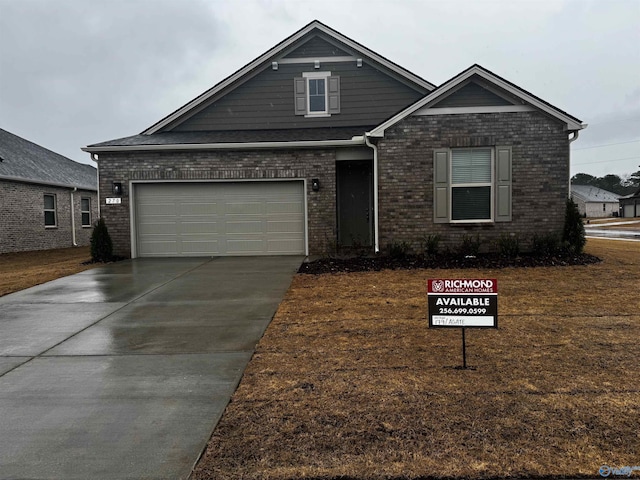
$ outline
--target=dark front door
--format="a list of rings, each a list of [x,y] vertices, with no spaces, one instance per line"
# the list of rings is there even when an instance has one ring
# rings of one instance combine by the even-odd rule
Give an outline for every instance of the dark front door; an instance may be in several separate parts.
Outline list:
[[[337,198],[338,220],[338,245],[346,247],[372,247],[373,214],[372,203],[372,161],[366,160],[362,161],[337,161]]]

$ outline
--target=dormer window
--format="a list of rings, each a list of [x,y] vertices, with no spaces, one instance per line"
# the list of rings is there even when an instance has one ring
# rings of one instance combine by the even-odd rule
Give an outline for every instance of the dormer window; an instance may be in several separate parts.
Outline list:
[[[294,78],[295,110],[295,114],[307,117],[327,117],[340,112],[340,78],[336,76],[332,76],[330,72],[304,72],[302,77]]]

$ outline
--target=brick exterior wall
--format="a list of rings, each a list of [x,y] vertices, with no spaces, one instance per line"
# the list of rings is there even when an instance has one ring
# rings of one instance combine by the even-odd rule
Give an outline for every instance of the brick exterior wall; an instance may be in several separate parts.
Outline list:
[[[335,149],[252,151],[167,152],[111,153],[100,153],[98,159],[101,202],[101,214],[105,221],[114,245],[114,254],[130,257],[131,253],[130,202],[131,196],[130,181],[185,181],[219,180],[291,179],[307,179],[308,239],[310,254],[326,254],[335,251],[336,227],[336,196]],[[106,205],[105,198],[111,197],[113,181],[122,182],[124,189],[121,205]],[[322,188],[317,192],[313,192],[310,187],[311,178],[319,178]]]
[[[569,189],[569,149],[568,134],[561,123],[537,112],[518,112],[514,113],[471,114],[408,117],[387,131],[378,145],[379,173],[379,239],[382,252],[392,242],[408,242],[414,251],[422,251],[425,236],[432,234],[441,235],[441,247],[457,248],[465,235],[480,236],[483,250],[495,249],[495,241],[505,234],[517,235],[523,248],[529,248],[533,234],[560,233],[564,223],[565,204]],[[512,146],[512,221],[492,224],[433,224],[433,149],[478,146]]]
[[[71,212],[71,189],[67,188],[0,180],[0,204],[2,208],[0,212],[0,253],[39,250],[72,247]],[[79,190],[74,193],[74,212],[76,231],[76,243],[80,246],[89,245],[92,228],[82,227],[81,222],[81,197],[87,197],[91,199],[92,221],[97,220],[98,212],[97,193],[89,191]],[[56,208],[57,226],[52,228],[44,225],[44,194],[53,194],[56,198]]]
[[[484,250],[495,248],[495,241],[503,234],[517,235],[525,249],[529,247],[533,233],[561,232],[569,179],[569,147],[568,136],[561,123],[537,112],[420,116],[409,117],[387,131],[384,138],[378,142],[379,176],[379,243],[381,251],[386,251],[392,242],[408,242],[416,253],[423,248],[425,235],[440,234],[442,247],[454,248],[460,244],[464,235],[480,235]],[[114,244],[114,254],[131,256],[130,181],[182,181],[296,178],[307,180],[308,231],[309,254],[321,255],[336,252],[336,149],[304,149],[300,150],[286,150],[101,153],[98,158],[101,199],[101,210]],[[492,224],[433,224],[433,151],[436,147],[512,146],[512,221]],[[124,189],[121,205],[105,205],[105,197],[111,197],[113,181],[122,182]],[[310,187],[311,178],[320,178],[320,192],[313,192]]]

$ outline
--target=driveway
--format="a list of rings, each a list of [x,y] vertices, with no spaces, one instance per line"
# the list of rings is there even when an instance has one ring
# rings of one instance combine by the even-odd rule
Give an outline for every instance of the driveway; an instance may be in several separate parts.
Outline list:
[[[238,257],[234,258],[138,259],[104,266],[0,298],[0,479],[186,479],[233,393],[254,350],[303,259],[299,257]]]

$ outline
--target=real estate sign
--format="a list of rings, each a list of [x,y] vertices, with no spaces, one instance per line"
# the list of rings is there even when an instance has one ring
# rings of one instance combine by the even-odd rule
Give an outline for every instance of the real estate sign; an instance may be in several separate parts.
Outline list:
[[[497,328],[497,298],[498,292],[496,279],[428,279],[428,291],[429,327],[458,327]]]

